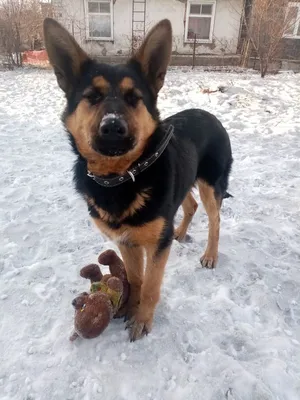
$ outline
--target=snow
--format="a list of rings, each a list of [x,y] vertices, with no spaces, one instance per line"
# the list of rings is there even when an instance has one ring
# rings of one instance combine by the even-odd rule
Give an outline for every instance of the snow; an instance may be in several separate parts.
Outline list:
[[[106,121],[111,119],[114,120],[118,118],[118,115],[114,113],[106,113],[103,117],[101,123],[100,122],[100,127],[102,127]],[[114,124],[114,121],[113,122]]]
[[[59,119],[64,103],[63,95],[57,87],[54,75],[49,71],[27,70],[0,73],[0,138],[1,154],[0,205],[1,212],[0,227],[0,294],[1,315],[0,336],[0,400],[7,400],[192,400],[300,400],[300,100],[299,75],[283,74],[262,79],[255,73],[234,74],[173,69],[169,72],[159,100],[162,117],[191,106],[203,108],[215,114],[228,130],[232,141],[234,161],[229,190],[235,197],[224,201],[221,218],[220,257],[217,269],[212,271],[199,268],[199,261],[207,239],[207,219],[202,206],[198,208],[185,244],[174,242],[165,275],[160,304],[157,309],[152,334],[140,341],[130,344],[122,320],[114,321],[98,339],[69,342],[73,321],[72,299],[80,292],[88,289],[87,284],[79,275],[80,267],[95,261],[100,252],[114,246],[100,235],[90,221],[84,201],[75,193],[72,182],[72,166],[74,158]],[[214,90],[225,85],[225,93],[202,94],[200,88]]]

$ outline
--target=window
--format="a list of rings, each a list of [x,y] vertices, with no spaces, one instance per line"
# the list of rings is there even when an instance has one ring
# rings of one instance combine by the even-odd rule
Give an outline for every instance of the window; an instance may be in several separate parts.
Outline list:
[[[215,9],[215,1],[188,0],[187,7],[187,13],[185,35],[185,41],[194,41],[196,37],[197,42],[202,42],[207,43],[212,41],[213,27],[214,23]]]
[[[292,2],[288,3],[288,7],[286,15],[286,26],[285,35],[283,36],[294,38],[300,38],[300,3]]]
[[[113,7],[112,0],[97,0],[89,1],[91,0],[86,0],[86,10],[87,20],[86,24],[87,32],[87,38],[97,40],[113,40]]]

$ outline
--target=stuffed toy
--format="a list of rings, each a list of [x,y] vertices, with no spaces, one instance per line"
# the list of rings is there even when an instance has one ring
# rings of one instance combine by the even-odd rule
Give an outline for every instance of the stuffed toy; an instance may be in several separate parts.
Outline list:
[[[69,339],[73,341],[78,337],[90,339],[99,336],[106,328],[113,317],[116,318],[123,315],[129,296],[130,289],[123,261],[118,256],[113,250],[108,250],[98,256],[98,263],[109,266],[110,274],[103,275],[97,264],[90,264],[82,268],[80,272],[81,277],[88,279],[91,281],[90,293],[83,292],[72,301],[72,304],[75,309],[74,331]]]

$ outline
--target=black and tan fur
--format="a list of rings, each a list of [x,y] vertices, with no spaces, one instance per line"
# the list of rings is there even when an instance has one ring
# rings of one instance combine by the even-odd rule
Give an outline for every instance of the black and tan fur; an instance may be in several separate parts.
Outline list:
[[[195,185],[199,187],[200,196],[209,218],[209,232],[207,248],[200,261],[204,267],[213,268],[217,262],[220,215],[219,211],[226,192],[232,160],[230,143],[227,133],[219,121],[212,115],[202,110],[193,109],[180,112],[161,122],[156,104],[159,91],[162,87],[171,55],[172,31],[170,22],[166,20],[159,22],[148,34],[141,47],[127,64],[113,66],[96,62],[87,55],[64,28],[52,19],[46,19],[44,25],[46,47],[60,87],[66,94],[67,105],[63,117],[63,121],[70,137],[73,148],[77,156],[74,171],[76,187],[86,200],[91,217],[102,232],[117,243],[124,260],[131,288],[128,312],[131,341],[137,339],[150,332],[155,308],[158,302],[165,267],[174,235],[180,240],[184,239],[189,224],[198,207],[191,190]],[[99,185],[87,175],[88,169],[95,175],[109,177],[113,174],[123,174],[132,166],[155,152],[165,135],[168,124],[174,125],[174,135],[163,154],[153,165],[136,177],[136,182],[128,181],[119,186],[108,188]],[[175,231],[173,227],[174,216],[181,204],[184,211],[183,221]],[[146,268],[144,273],[144,254],[146,254]]]

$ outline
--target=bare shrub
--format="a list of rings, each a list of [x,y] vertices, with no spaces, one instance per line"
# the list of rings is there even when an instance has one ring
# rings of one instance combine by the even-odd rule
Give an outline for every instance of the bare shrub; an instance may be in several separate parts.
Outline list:
[[[261,77],[264,77],[268,71],[271,63],[279,59],[282,48],[282,39],[284,35],[291,27],[295,22],[293,16],[288,12],[288,0],[252,0],[251,11],[244,14],[244,21],[247,36],[245,50],[247,52],[246,56],[249,56],[254,51],[259,60]]]
[[[42,43],[42,28],[44,17],[52,15],[51,4],[44,4],[37,0],[2,0],[0,3],[0,53],[6,57],[8,61],[15,65],[22,66],[22,51],[29,49],[35,49],[36,43]]]

